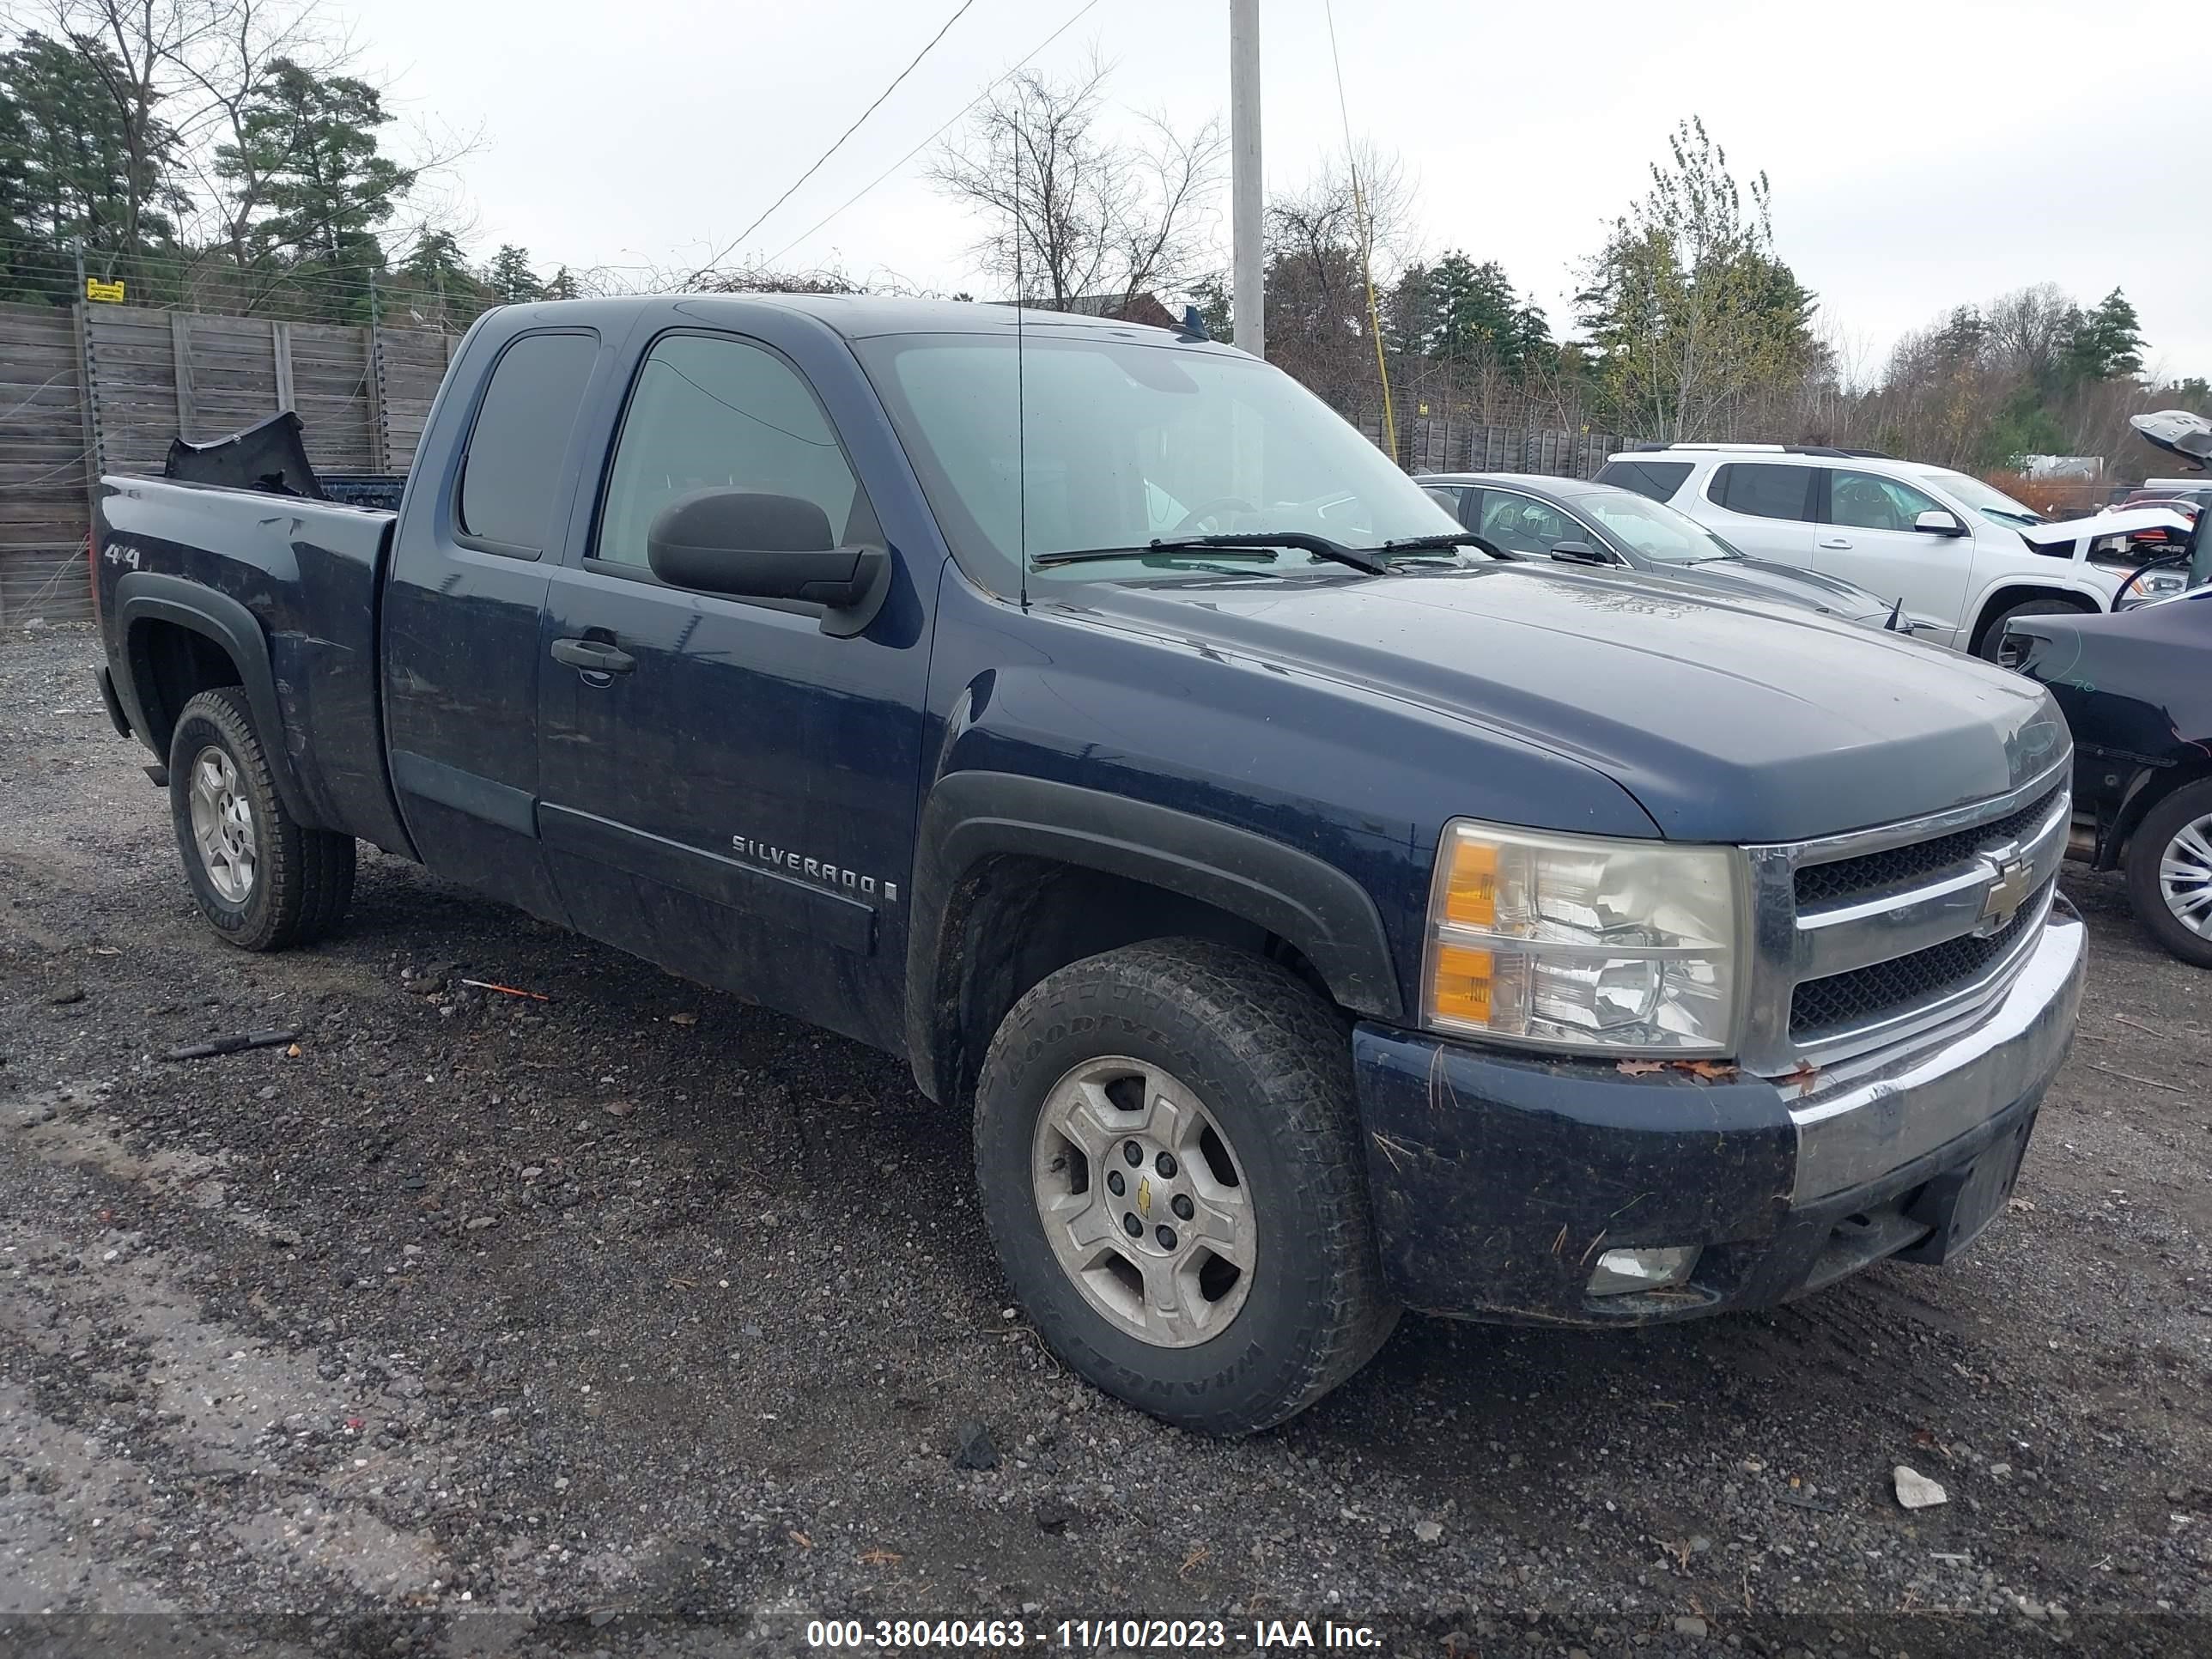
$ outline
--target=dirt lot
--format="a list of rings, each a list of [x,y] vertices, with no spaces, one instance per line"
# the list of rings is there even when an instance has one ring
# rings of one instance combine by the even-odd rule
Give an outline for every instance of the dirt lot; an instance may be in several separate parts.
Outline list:
[[[1786,1311],[1622,1338],[1407,1322],[1370,1370],[1293,1425],[1241,1443],[1198,1441],[1103,1400],[1059,1370],[1009,1310],[971,1199],[965,1124],[919,1099],[899,1063],[683,982],[368,854],[349,929],[326,948],[264,959],[216,943],[185,896],[165,805],[98,706],[89,632],[51,627],[0,645],[0,1642],[151,1653],[257,1638],[264,1652],[800,1651],[807,1618],[1024,1618],[1034,1646],[1068,1620],[1147,1615],[1225,1620],[1228,1649],[1251,1652],[1256,1620],[1366,1623],[1389,1650],[1428,1653],[2160,1651],[2212,1644],[2211,979],[2148,948],[2110,878],[2073,878],[2097,950],[2081,1040],[2045,1111],[2013,1212],[1953,1269],[1882,1268]],[[180,1065],[152,1057],[203,1036],[296,1027],[298,1045]],[[1942,1483],[1948,1504],[1907,1513],[1892,1492],[1899,1462]],[[988,1428],[997,1466],[957,1468],[955,1439],[968,1420]],[[464,975],[544,991],[544,1004],[469,990]]]

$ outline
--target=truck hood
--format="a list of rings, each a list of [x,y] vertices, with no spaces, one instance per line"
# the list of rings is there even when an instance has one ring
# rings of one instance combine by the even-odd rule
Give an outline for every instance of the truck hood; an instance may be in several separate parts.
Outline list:
[[[1623,577],[1501,565],[1372,578],[1329,569],[1254,579],[1188,576],[1146,583],[1087,583],[1060,609],[1206,652],[1240,654],[1261,666],[1358,684],[1589,764],[1627,788],[1669,839],[1747,843],[1809,838],[1937,811],[2002,793],[2056,765],[2069,744],[2063,720],[2042,688],[1992,666],[1935,647],[1776,605],[1705,599]]]

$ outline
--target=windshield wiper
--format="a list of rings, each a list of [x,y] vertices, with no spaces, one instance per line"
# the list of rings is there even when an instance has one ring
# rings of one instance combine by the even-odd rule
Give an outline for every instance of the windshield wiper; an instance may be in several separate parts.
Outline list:
[[[1474,546],[1494,559],[1504,559],[1506,556],[1492,542],[1473,532],[1462,531],[1388,540],[1372,551],[1388,557],[1412,552],[1448,550],[1461,546]]]
[[[1036,556],[1030,562],[1036,568],[1197,550],[1243,550],[1258,562],[1271,561],[1277,549],[1290,547],[1374,574],[1387,574],[1388,562],[1370,551],[1351,548],[1316,534],[1296,531],[1273,532],[1226,534],[1156,539],[1141,545],[1049,552]]]

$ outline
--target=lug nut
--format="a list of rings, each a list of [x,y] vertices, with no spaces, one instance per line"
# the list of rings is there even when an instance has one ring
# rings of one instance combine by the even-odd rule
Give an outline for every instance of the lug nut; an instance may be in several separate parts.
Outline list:
[[[1106,1179],[1108,1188],[1112,1194],[1117,1197],[1122,1196],[1126,1190],[1126,1182],[1119,1170],[1109,1170]]]
[[[1163,1179],[1171,1179],[1176,1174],[1176,1164],[1175,1158],[1168,1152],[1163,1152],[1158,1155],[1156,1162],[1157,1171]]]
[[[1125,1142],[1123,1148],[1124,1161],[1132,1168],[1139,1167],[1143,1161],[1143,1150],[1137,1141],[1132,1139]]]
[[[1133,1237],[1141,1237],[1143,1231],[1142,1224],[1134,1212],[1124,1212],[1123,1224],[1126,1234]]]
[[[1188,1223],[1194,1217],[1194,1208],[1193,1201],[1188,1194],[1177,1194],[1171,1200],[1171,1209],[1177,1218]]]
[[[1170,1252],[1176,1249],[1178,1237],[1172,1228],[1162,1224],[1156,1230],[1156,1238],[1161,1248]]]

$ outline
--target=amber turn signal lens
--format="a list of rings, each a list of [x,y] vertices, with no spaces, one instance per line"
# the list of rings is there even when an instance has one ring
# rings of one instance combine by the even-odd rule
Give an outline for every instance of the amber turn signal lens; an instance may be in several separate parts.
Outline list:
[[[1490,1021],[1494,963],[1492,951],[1446,943],[1437,947],[1432,1003],[1434,1012],[1481,1025]]]
[[[1445,893],[1444,921],[1462,927],[1488,929],[1496,924],[1498,849],[1495,844],[1461,837],[1451,842],[1451,860]]]

